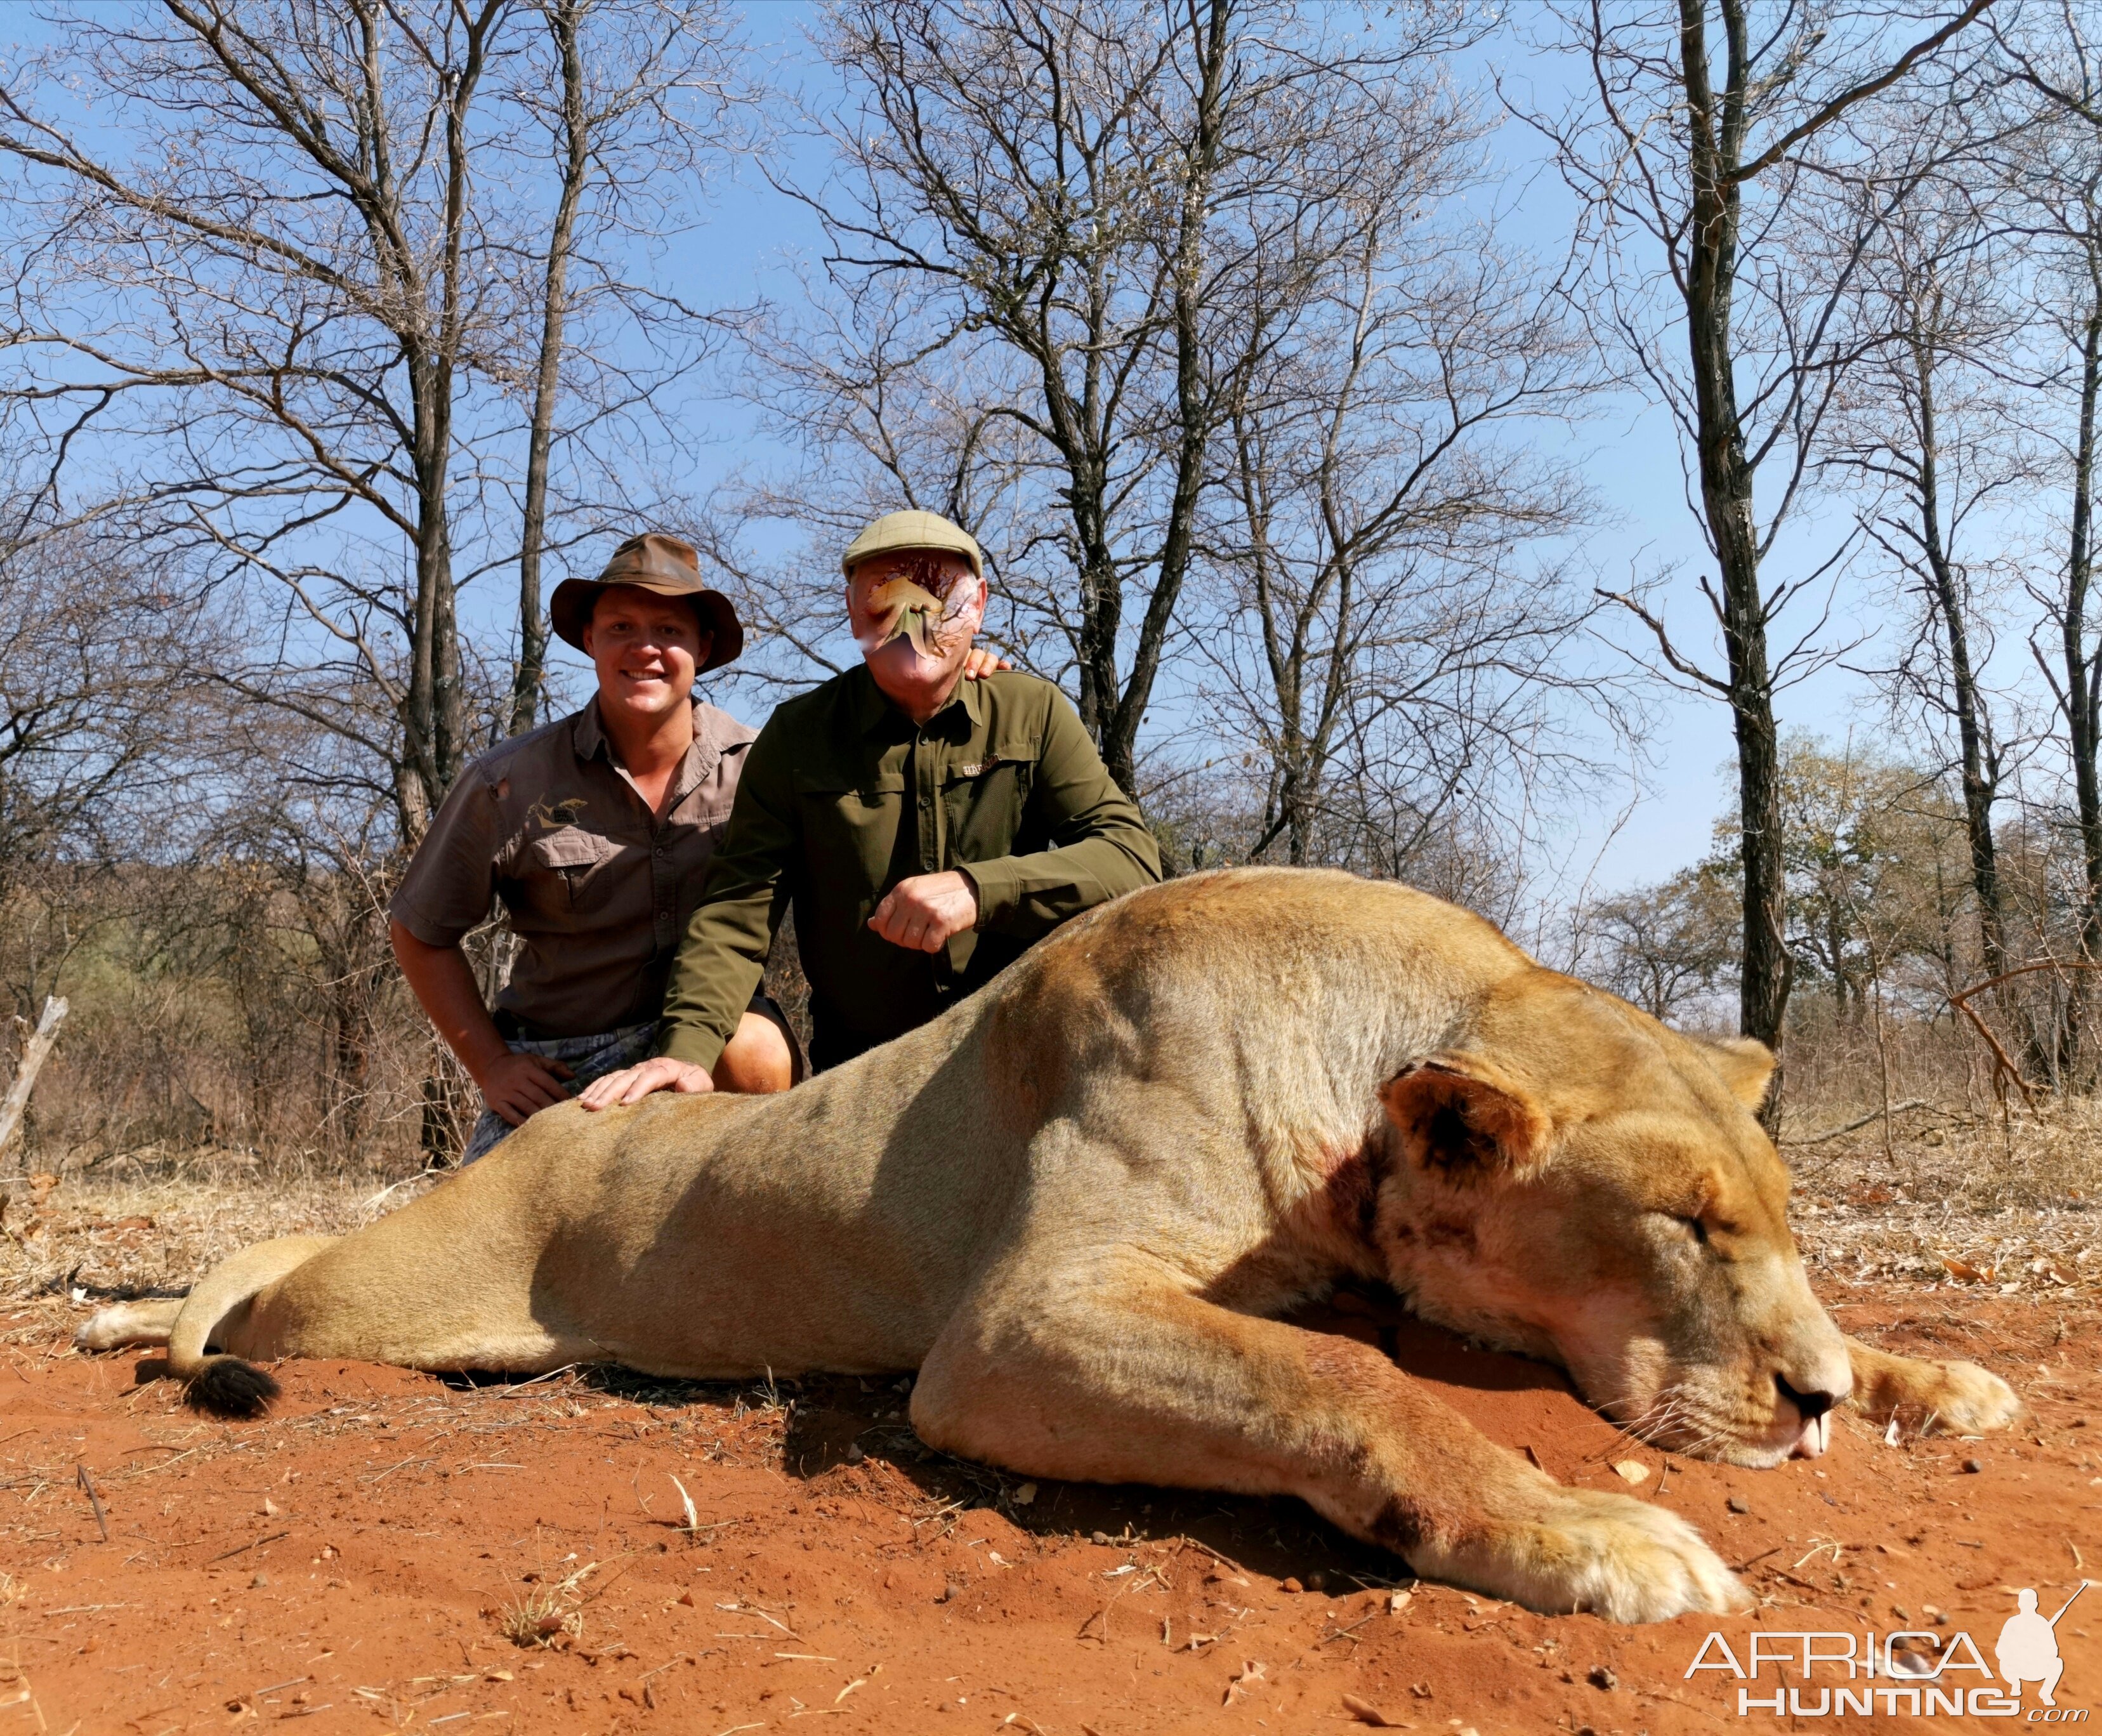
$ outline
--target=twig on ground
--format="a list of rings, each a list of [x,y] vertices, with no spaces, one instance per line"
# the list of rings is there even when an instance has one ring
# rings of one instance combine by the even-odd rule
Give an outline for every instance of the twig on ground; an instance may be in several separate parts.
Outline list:
[[[209,1559],[204,1565],[208,1566],[264,1544],[283,1539],[291,1534],[288,1530],[251,1540]]]
[[[104,1543],[109,1542],[109,1531],[105,1512],[84,1462],[77,1465],[77,1482],[89,1500]]]

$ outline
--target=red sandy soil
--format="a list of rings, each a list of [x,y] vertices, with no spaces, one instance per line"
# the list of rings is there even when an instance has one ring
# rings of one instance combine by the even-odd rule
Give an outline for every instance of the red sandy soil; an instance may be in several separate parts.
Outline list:
[[[1309,1324],[1380,1339],[1478,1425],[1568,1482],[1628,1489],[1616,1463],[1648,1468],[1636,1490],[1692,1520],[1763,1597],[1755,1616],[1620,1628],[1589,1617],[1549,1618],[1410,1578],[1397,1562],[1350,1543],[1297,1506],[1157,1490],[1031,1485],[924,1452],[907,1431],[896,1385],[827,1379],[765,1391],[654,1383],[616,1374],[479,1388],[359,1364],[288,1364],[284,1401],[266,1422],[232,1425],[187,1412],[151,1356],[78,1356],[51,1334],[0,1349],[0,1736],[158,1736],[310,1717],[326,1730],[775,1732],[1096,1733],[1349,1730],[1379,1716],[1430,1736],[1556,1729],[1615,1736],[1779,1726],[1771,1712],[1741,1718],[1727,1674],[1684,1675],[1711,1628],[1745,1658],[1749,1630],[1933,1629],[1969,1632],[1988,1663],[2016,1587],[2035,1586],[2049,1614],[2102,1557],[2102,1387],[2095,1309],[1941,1290],[1858,1290],[1843,1323],[1897,1350],[1980,1359],[2012,1380],[2035,1408],[2029,1427],[1983,1441],[1883,1439],[1845,1419],[1831,1457],[1759,1474],[1686,1461],[1639,1445],[1589,1413],[1548,1370],[1478,1352],[1348,1295]],[[2061,1621],[2062,1707],[2102,1708],[2102,1587]],[[503,1624],[535,1596],[552,1644],[512,1644]],[[1922,1718],[1920,1727],[2027,1728],[2033,1687],[2020,1720]],[[77,1469],[85,1467],[107,1516],[105,1541]]]

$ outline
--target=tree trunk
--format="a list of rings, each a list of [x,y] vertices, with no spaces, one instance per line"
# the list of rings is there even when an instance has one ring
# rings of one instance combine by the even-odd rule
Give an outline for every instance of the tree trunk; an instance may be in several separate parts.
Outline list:
[[[2098,393],[2102,393],[2102,275],[2091,269],[2091,303],[2083,334],[2082,367],[2063,637],[2069,747],[2075,786],[2077,820],[2082,855],[2083,882],[2079,933],[2082,961],[2102,959],[2102,779],[2098,779],[2098,740],[2102,740],[2101,658],[2091,658],[2086,646],[2086,610],[2091,574],[2092,511]],[[2089,1000],[2086,972],[2075,972],[2069,990],[2060,1072],[2073,1075]],[[2091,253],[2091,268],[2099,263]]]
[[[1998,975],[2007,968],[2003,902],[1998,879],[1993,815],[1998,775],[1998,758],[1988,741],[1969,644],[1965,591],[1949,557],[1939,520],[1939,473],[1934,364],[1931,350],[1915,343],[1913,353],[1919,406],[1921,441],[1918,495],[1920,531],[1936,610],[1940,617],[1949,659],[1953,704],[1958,728],[1962,786],[1972,884],[1980,912],[1981,948],[1986,976]]]
[[[560,194],[544,266],[542,326],[525,483],[519,579],[519,652],[512,690],[508,733],[519,735],[534,728],[544,673],[548,633],[542,611],[541,583],[548,474],[555,409],[558,396],[567,306],[566,278],[577,215],[589,168],[588,118],[585,111],[583,73],[577,35],[581,0],[562,0],[549,10],[548,22],[562,68],[564,160]]]
[[[1793,962],[1785,942],[1785,888],[1779,752],[1753,494],[1753,469],[1747,457],[1734,375],[1732,321],[1740,214],[1738,181],[1745,121],[1744,82],[1749,57],[1741,7],[1724,4],[1730,74],[1719,109],[1710,79],[1705,33],[1705,0],[1680,0],[1681,73],[1688,100],[1692,193],[1685,293],[1703,509],[1718,569],[1718,610],[1727,657],[1727,690],[1739,767],[1743,935],[1740,1030],[1780,1054]],[[1777,1064],[1762,1117],[1770,1132],[1778,1130],[1784,1069]]]
[[[1204,292],[1204,260],[1213,180],[1217,167],[1234,0],[1209,0],[1196,45],[1200,58],[1195,130],[1185,159],[1173,260],[1173,337],[1176,359],[1175,473],[1157,571],[1141,623],[1131,668],[1106,724],[1102,743],[1105,764],[1121,789],[1136,794],[1136,744],[1186,575],[1214,411],[1207,382],[1206,343],[1201,320]],[[1194,2],[1189,7],[1193,33],[1199,22]]]

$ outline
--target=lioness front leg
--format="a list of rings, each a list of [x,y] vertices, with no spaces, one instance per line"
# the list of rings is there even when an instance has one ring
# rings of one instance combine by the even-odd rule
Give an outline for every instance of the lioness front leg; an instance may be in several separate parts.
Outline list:
[[[1847,1340],[1854,1383],[1852,1401],[1877,1423],[1894,1416],[1925,1432],[1981,1433],[2008,1427],[2022,1414],[2022,1403],[2008,1383],[1976,1365],[1966,1361],[1932,1361],[1892,1355],[1851,1338]]]
[[[911,1407],[916,1428],[931,1445],[1036,1476],[1297,1495],[1343,1530],[1403,1554],[1414,1570],[1554,1614],[1583,1609],[1626,1622],[1745,1609],[1751,1601],[1722,1561],[1676,1515],[1622,1494],[1566,1489],[1488,1439],[1372,1348],[1237,1313],[1166,1287],[1124,1288],[1090,1275],[1057,1285],[1036,1276],[1034,1299],[992,1302],[954,1321],[924,1364]]]

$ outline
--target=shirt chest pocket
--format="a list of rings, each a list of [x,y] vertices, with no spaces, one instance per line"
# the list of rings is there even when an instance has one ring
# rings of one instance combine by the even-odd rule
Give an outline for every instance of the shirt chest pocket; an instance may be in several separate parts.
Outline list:
[[[620,874],[616,863],[623,849],[618,841],[574,825],[544,834],[533,841],[526,852],[530,899],[546,913],[555,916],[584,914],[603,907],[610,899]]]
[[[1031,846],[1022,838],[1036,774],[1037,748],[1035,743],[1004,744],[978,761],[965,760],[951,764],[944,780],[942,797],[951,859],[961,862],[991,860]]]
[[[864,882],[871,888],[881,883],[889,867],[907,797],[906,780],[901,770],[869,770],[851,784],[838,770],[797,774],[795,788],[807,860],[814,863],[858,864]]]

